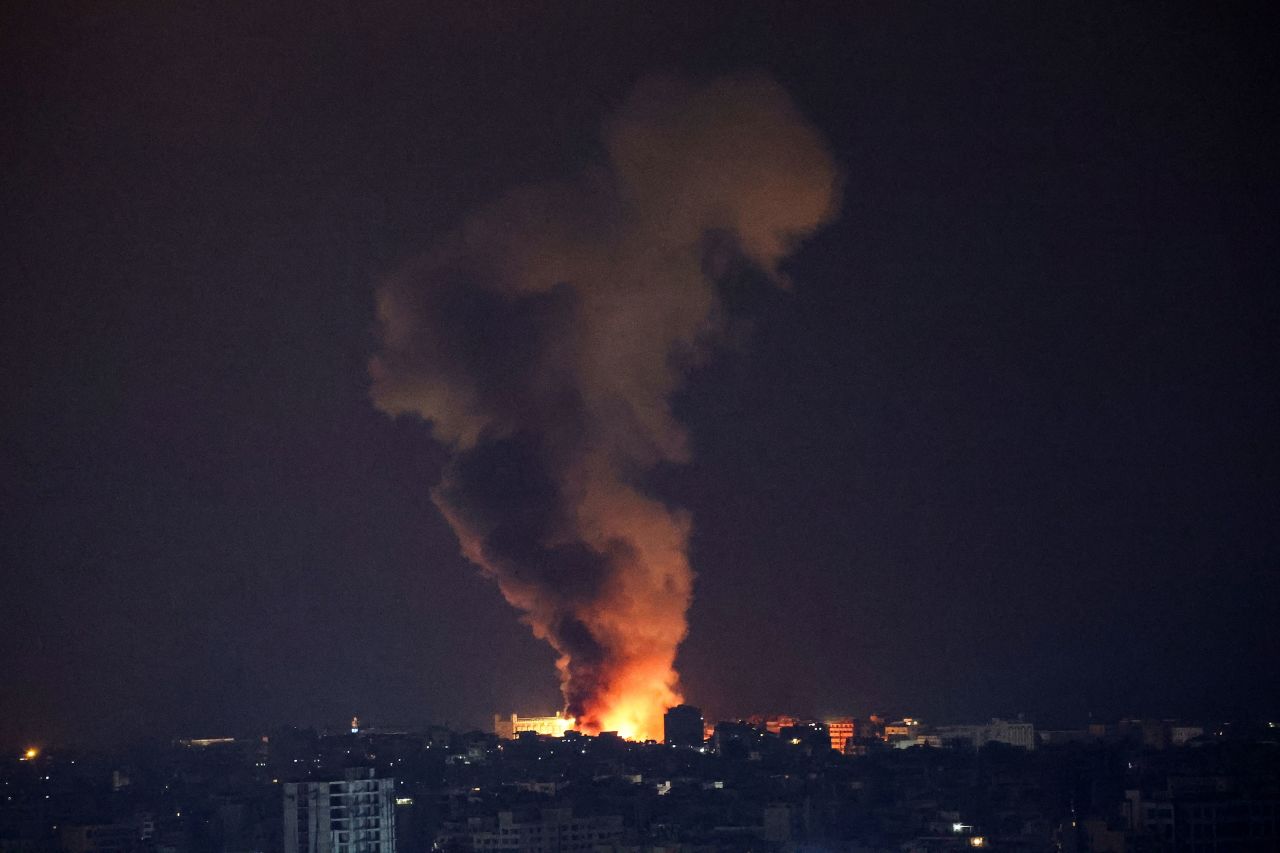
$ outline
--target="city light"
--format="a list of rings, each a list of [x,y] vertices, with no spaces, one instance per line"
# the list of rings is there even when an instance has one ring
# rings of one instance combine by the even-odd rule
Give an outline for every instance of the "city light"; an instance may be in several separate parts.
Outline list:
[[[39,750],[35,747],[30,747],[25,750],[21,759],[19,760],[34,760],[39,754]]]
[[[969,845],[974,848],[986,848],[986,839],[982,836],[972,836],[969,840]]]

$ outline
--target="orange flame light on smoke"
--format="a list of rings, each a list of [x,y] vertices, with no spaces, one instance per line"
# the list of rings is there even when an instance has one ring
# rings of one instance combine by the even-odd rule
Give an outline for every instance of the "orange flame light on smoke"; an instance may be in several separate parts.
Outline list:
[[[735,255],[782,286],[780,265],[802,239],[826,222],[838,207],[838,171],[824,141],[775,82],[749,75],[694,82],[666,76],[644,80],[601,130],[600,160],[566,179],[519,187],[473,212],[423,256],[384,281],[377,295],[382,347],[370,363],[372,400],[386,414],[421,416],[451,456],[431,497],[457,535],[464,555],[490,577],[537,637],[555,648],[566,717],[587,735],[610,731],[629,739],[659,739],[666,709],[682,702],[675,653],[685,637],[694,576],[688,558],[690,516],[655,499],[643,484],[655,467],[690,461],[690,441],[670,405],[689,368],[723,335],[726,316],[716,283]]]

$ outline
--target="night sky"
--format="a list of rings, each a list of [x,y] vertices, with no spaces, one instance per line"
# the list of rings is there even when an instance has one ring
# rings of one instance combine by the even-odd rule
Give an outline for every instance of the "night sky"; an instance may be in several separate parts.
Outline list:
[[[734,340],[690,375],[674,406],[692,436],[693,461],[659,468],[645,487],[693,516],[694,601],[678,662],[686,698],[715,717],[761,712],[910,714],[943,723],[1025,712],[1047,726],[1128,715],[1187,716],[1280,714],[1280,549],[1277,242],[1274,55],[1258,5],[967,3],[738,4],[333,2],[303,4],[7,3],[0,23],[4,439],[0,456],[0,743],[239,733],[287,722],[336,726],[356,712],[370,724],[433,722],[485,726],[494,712],[558,710],[554,656],[470,562],[430,498],[448,457],[421,419],[388,417],[371,404],[368,362],[377,349],[374,288],[473,210],[519,185],[580,172],[601,157],[600,125],[648,74],[767,74],[825,138],[843,174],[841,213],[785,263],[788,291],[743,270],[722,282]]]

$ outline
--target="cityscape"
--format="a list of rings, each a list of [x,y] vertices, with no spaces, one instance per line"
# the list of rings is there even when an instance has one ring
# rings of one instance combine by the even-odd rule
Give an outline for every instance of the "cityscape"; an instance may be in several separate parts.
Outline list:
[[[1035,0],[8,0],[0,10],[0,853],[1280,853],[1280,148],[1274,126],[1280,79],[1273,4]]]
[[[306,853],[722,853],[730,851],[954,851],[976,849],[1023,851],[1270,851],[1280,847],[1280,734],[1275,723],[1201,725],[1160,719],[1127,719],[1064,730],[1038,730],[1031,721],[994,719],[980,725],[931,725],[921,719],[875,716],[808,720],[785,714],[712,722],[696,707],[681,704],[666,711],[663,740],[627,741],[612,733],[582,735],[562,716],[495,715],[493,732],[367,726],[357,717],[330,732],[284,726],[261,736],[188,738],[112,752],[35,745],[3,761],[0,848],[5,853],[214,853],[225,850]]]

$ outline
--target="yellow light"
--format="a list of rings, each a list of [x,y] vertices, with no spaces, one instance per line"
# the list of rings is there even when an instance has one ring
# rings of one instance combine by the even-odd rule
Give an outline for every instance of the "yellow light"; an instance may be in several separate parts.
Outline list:
[[[986,848],[986,839],[982,836],[973,836],[969,838],[969,845],[974,848]]]
[[[31,747],[26,749],[23,756],[25,760],[31,760],[36,758],[39,754],[39,750],[35,747]]]

